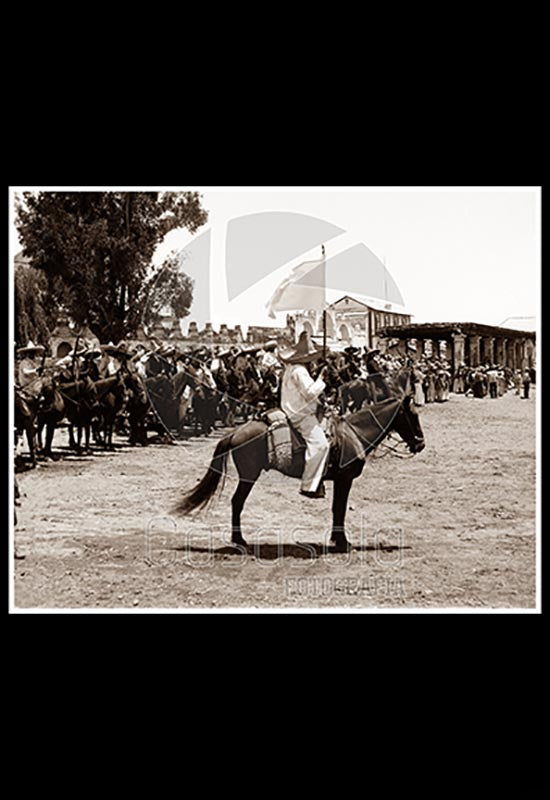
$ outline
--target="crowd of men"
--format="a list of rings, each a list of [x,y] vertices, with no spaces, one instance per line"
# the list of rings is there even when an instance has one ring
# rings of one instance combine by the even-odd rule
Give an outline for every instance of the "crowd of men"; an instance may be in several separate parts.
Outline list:
[[[124,341],[102,345],[78,339],[74,349],[61,359],[48,356],[45,347],[30,342],[16,353],[16,426],[19,431],[36,431],[40,447],[42,427],[47,429],[45,453],[51,456],[51,443],[55,427],[69,422],[70,446],[79,449],[83,431],[89,449],[90,430],[96,445],[112,448],[112,429],[128,433],[132,444],[147,444],[147,429],[169,438],[188,425],[204,435],[210,433],[216,425],[229,426],[280,405],[281,379],[284,367],[276,341],[272,340],[261,346],[200,346],[184,351],[169,343]],[[315,368],[323,369],[325,402],[339,406],[341,413],[358,410],[365,402],[377,402],[408,366],[416,404],[447,401],[451,391],[478,398],[497,398],[512,389],[528,399],[530,386],[535,379],[534,370],[513,370],[495,363],[473,368],[460,363],[453,375],[448,359],[436,356],[415,358],[350,346],[339,352],[328,352]]]

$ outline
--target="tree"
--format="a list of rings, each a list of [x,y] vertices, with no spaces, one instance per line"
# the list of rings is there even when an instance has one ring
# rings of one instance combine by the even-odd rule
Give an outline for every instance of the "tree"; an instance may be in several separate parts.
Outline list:
[[[49,295],[48,282],[43,272],[25,264],[16,264],[14,275],[15,340],[19,347],[26,345],[30,339],[36,344],[46,345],[56,322],[56,310],[49,301]],[[59,295],[63,293],[62,287],[58,287]]]
[[[77,325],[88,324],[103,341],[117,341],[134,332],[141,321],[155,277],[150,263],[155,249],[169,231],[183,226],[193,233],[207,221],[207,212],[201,207],[201,196],[195,192],[47,192],[25,193],[24,200],[17,208],[16,223],[25,256],[30,258],[34,267],[46,276],[50,302],[57,310],[64,301],[68,313]]]
[[[175,317],[180,318],[188,316],[193,297],[193,280],[187,275],[181,271],[180,258],[176,253],[172,253],[165,259],[160,271],[152,276],[146,289],[147,300],[143,312],[143,322],[148,327],[152,327],[160,320],[163,310],[168,309]]]

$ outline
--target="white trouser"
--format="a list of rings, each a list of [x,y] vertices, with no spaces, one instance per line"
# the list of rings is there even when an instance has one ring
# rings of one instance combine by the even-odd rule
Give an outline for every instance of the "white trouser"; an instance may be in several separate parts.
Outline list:
[[[299,430],[306,442],[305,465],[300,488],[304,491],[312,492],[316,491],[322,478],[326,462],[329,452],[329,445],[324,432],[316,416],[309,416],[299,420],[291,419],[293,426]]]

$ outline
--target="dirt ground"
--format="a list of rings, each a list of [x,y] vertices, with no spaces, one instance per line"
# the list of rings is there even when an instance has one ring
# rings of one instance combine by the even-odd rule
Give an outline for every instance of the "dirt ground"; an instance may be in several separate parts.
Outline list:
[[[424,406],[420,411],[427,447],[412,459],[399,459],[390,454],[378,459],[369,459],[361,477],[353,484],[346,530],[355,548],[350,554],[333,554],[323,549],[329,533],[332,483],[324,500],[309,500],[298,495],[299,482],[271,472],[262,476],[249,498],[243,514],[243,532],[250,545],[248,553],[236,553],[229,546],[230,499],[236,476],[232,464],[223,494],[195,518],[176,518],[170,511],[181,491],[192,486],[204,472],[221,431],[208,437],[135,448],[118,439],[118,452],[79,457],[67,454],[65,432],[56,433],[54,444],[63,457],[17,476],[22,496],[15,533],[17,552],[26,558],[14,560],[14,608],[142,609],[261,608],[535,608],[535,403],[510,392],[501,398],[480,400],[452,394],[448,403]]]

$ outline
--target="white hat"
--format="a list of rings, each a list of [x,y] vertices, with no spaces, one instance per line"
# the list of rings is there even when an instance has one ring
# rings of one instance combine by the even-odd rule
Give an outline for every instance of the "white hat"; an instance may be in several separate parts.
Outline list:
[[[18,349],[18,355],[22,355],[33,352],[34,353],[41,353],[45,351],[45,347],[41,345],[36,345],[29,339],[27,346]]]

